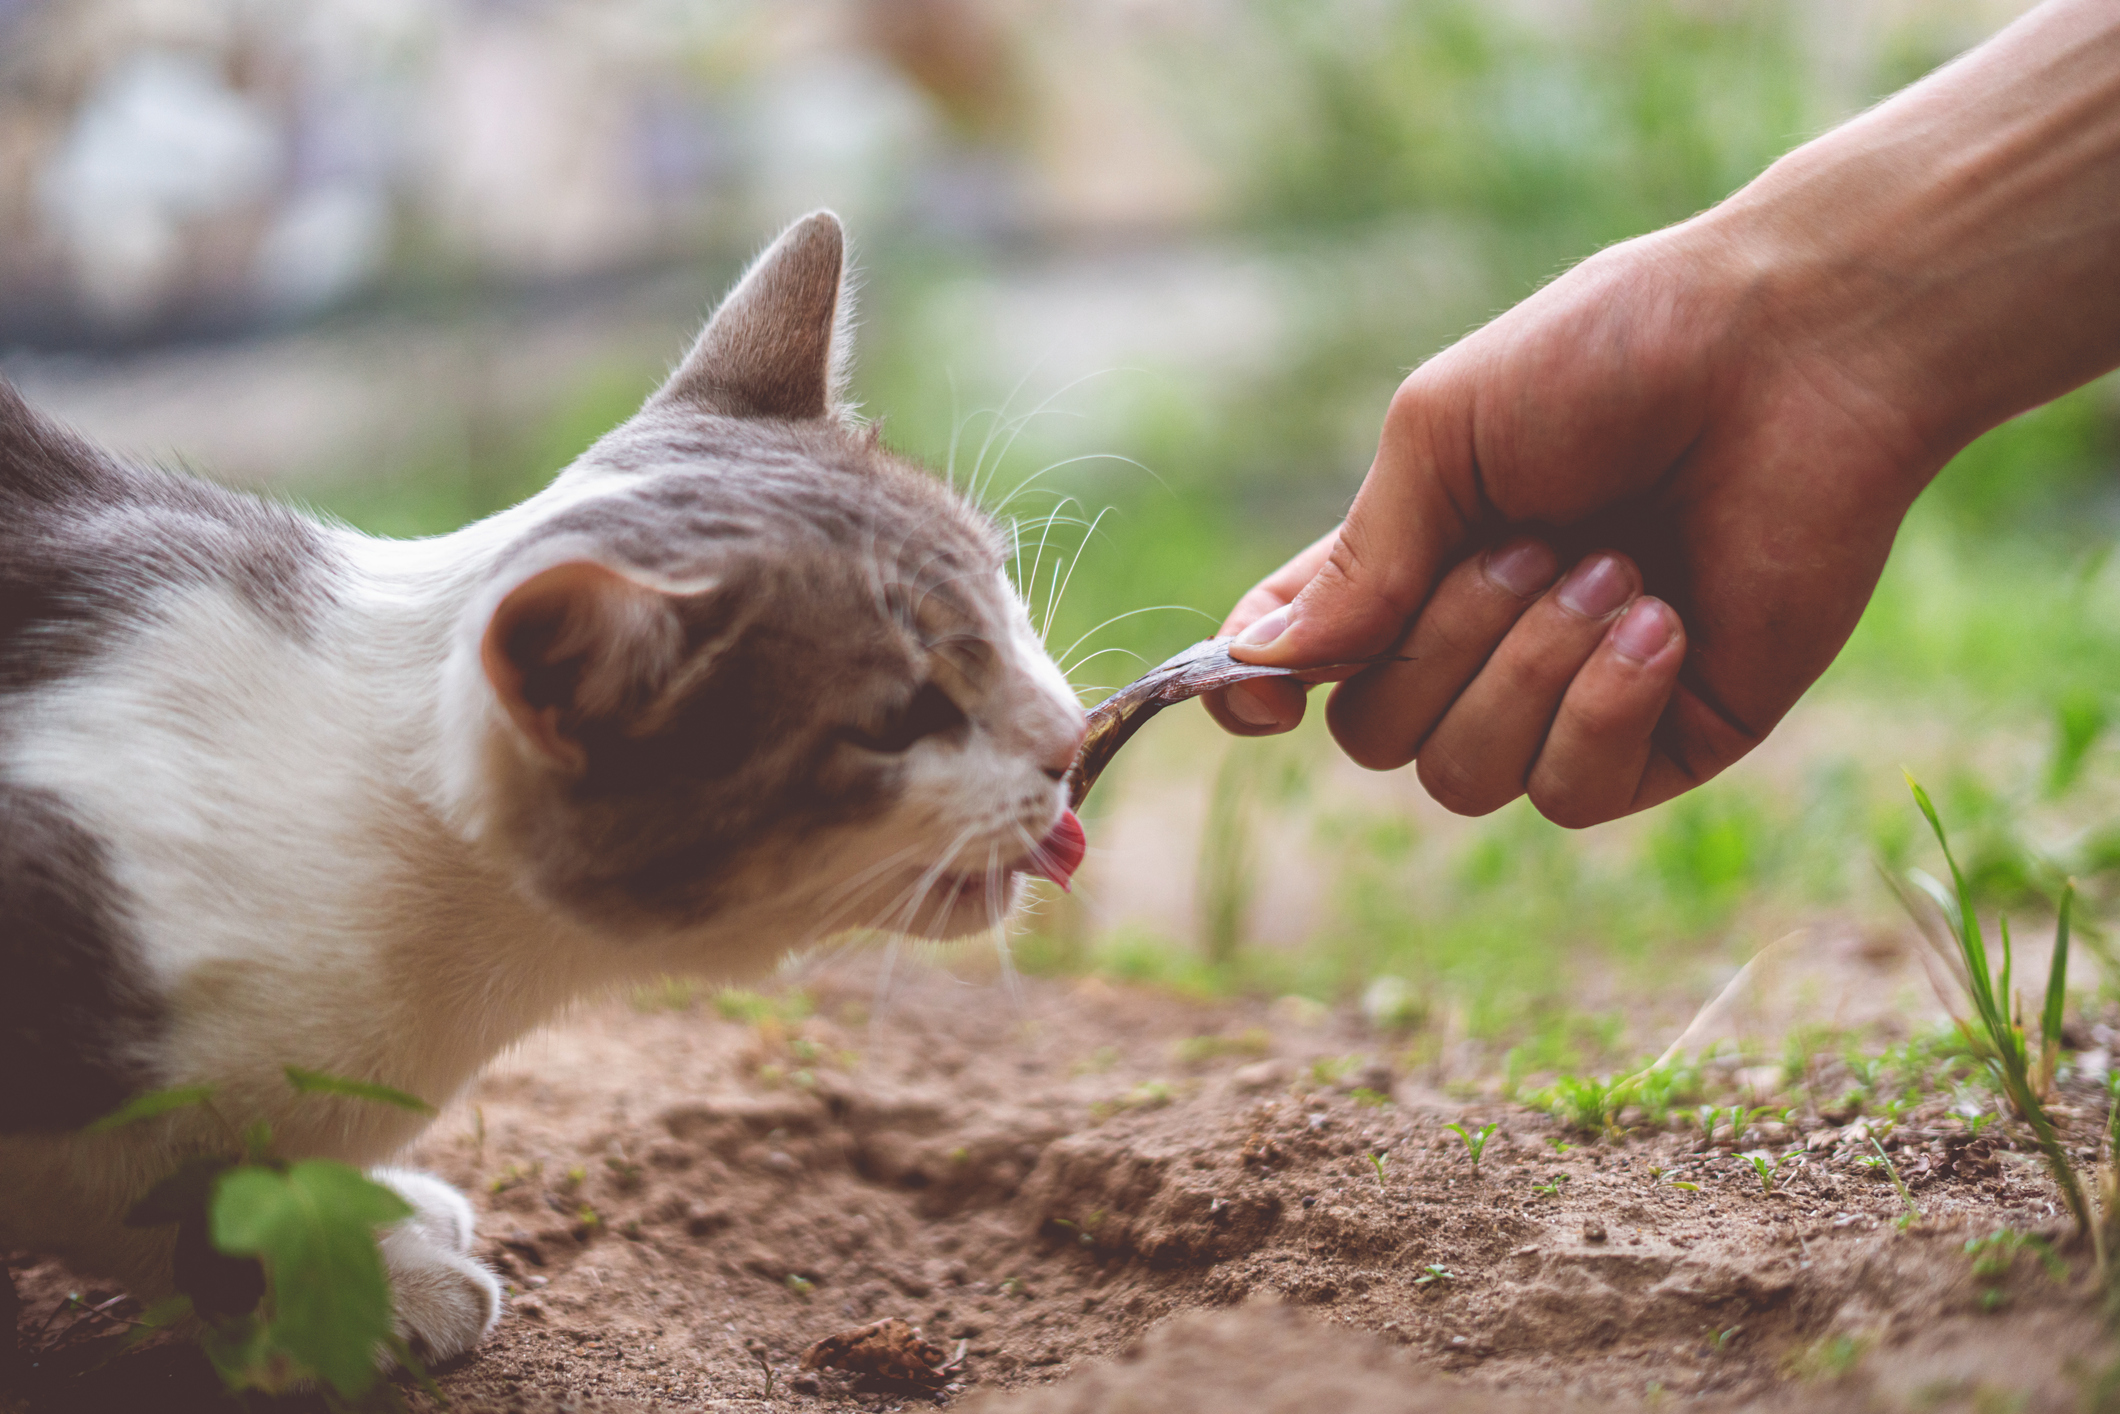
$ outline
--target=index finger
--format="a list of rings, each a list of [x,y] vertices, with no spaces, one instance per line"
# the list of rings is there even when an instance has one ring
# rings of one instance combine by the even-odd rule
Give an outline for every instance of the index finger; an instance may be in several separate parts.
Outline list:
[[[1290,603],[1329,558],[1341,528],[1337,526],[1289,560],[1243,596],[1223,622],[1217,636],[1237,635],[1259,618]]]
[[[1222,729],[1238,736],[1262,736],[1289,730],[1301,722],[1305,708],[1305,686],[1289,679],[1266,679],[1231,687],[1201,698],[1202,705]],[[1341,530],[1337,526],[1281,566],[1242,597],[1218,630],[1218,636],[1235,636],[1266,615],[1286,606],[1329,559]]]

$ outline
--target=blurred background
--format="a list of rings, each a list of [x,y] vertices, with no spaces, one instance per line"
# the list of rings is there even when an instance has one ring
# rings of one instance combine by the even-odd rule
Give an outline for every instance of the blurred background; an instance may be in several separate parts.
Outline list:
[[[892,442],[971,483],[1019,532],[1019,582],[1087,701],[1210,630],[1243,587],[1335,521],[1365,469],[1388,394],[1405,370],[1595,248],[1709,206],[1789,148],[1991,34],[2024,6],[2004,0],[316,0],[0,0],[0,368],[42,406],[114,446],[398,535],[437,534],[523,497],[640,401],[747,257],[792,216],[827,203],[849,220],[863,273],[856,393]],[[1315,721],[1290,740],[1231,745],[1189,709],[1152,726],[1091,800],[1093,853],[1073,897],[1044,899],[1008,945],[1020,967],[1333,998],[1364,996],[1424,1040],[1438,1083],[1551,1071],[1657,1046],[1747,955],[1797,925],[1810,928],[1790,1003],[1847,1026],[1934,1011],[1878,865],[1929,864],[1898,769],[1909,766],[1936,791],[1989,903],[2037,919],[2072,871],[2095,898],[2079,987],[2096,988],[2120,851],[2109,722],[2120,677],[2116,400],[2101,383],[1990,434],[1923,499],[1851,649],[1766,749],[1708,789],[1632,822],[1569,836],[1518,804],[1478,822],[1443,815],[1407,773],[1369,777],[1337,758]]]

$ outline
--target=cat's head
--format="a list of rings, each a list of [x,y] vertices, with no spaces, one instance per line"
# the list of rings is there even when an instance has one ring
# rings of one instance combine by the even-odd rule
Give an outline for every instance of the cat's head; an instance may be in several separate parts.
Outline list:
[[[1012,904],[1021,874],[1071,868],[1049,843],[1067,818],[1061,778],[1080,740],[1084,718],[1004,574],[1005,539],[983,513],[929,472],[892,455],[837,399],[846,346],[843,238],[837,218],[820,212],[790,228],[723,301],[681,366],[636,416],[600,440],[535,500],[493,523],[511,528],[492,575],[459,626],[450,682],[452,716],[475,775],[459,798],[473,832],[506,854],[527,888],[578,919],[623,933],[679,934],[720,916],[765,917],[811,937],[865,925],[949,937],[994,925]]]

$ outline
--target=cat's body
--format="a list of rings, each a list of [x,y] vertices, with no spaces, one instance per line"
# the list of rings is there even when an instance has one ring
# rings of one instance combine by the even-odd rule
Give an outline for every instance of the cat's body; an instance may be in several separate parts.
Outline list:
[[[496,1052],[585,992],[669,972],[756,973],[816,937],[862,924],[954,935],[994,922],[1064,811],[1058,781],[1080,735],[1080,714],[1007,587],[992,526],[933,478],[897,462],[833,405],[834,359],[842,350],[838,224],[822,215],[795,226],[736,289],[668,386],[533,500],[455,534],[419,542],[381,542],[190,480],[123,466],[41,422],[0,383],[0,1113],[0,1246],[53,1251],[150,1294],[168,1283],[169,1232],[123,1228],[125,1208],[187,1152],[226,1147],[213,1116],[193,1109],[100,1135],[78,1129],[145,1089],[207,1083],[223,1117],[269,1120],[282,1153],[382,1164],[426,1122],[391,1107],[294,1093],[286,1065],[372,1080],[444,1103]],[[498,1309],[494,1283],[469,1257],[469,1208],[434,1179],[393,1177],[419,1213],[385,1241],[403,1326],[440,1356],[474,1344]]]

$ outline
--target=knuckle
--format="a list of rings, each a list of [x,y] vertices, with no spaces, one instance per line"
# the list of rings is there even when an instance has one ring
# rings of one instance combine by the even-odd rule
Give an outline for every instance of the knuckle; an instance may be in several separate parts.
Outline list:
[[[1445,809],[1462,816],[1474,817],[1488,815],[1514,797],[1517,792],[1511,791],[1496,798],[1498,792],[1465,770],[1460,760],[1447,751],[1430,747],[1417,757],[1417,775],[1427,793]]]
[[[1599,743],[1629,740],[1645,735],[1650,723],[1643,721],[1638,710],[1629,704],[1589,695],[1584,701],[1568,703],[1569,734],[1582,739]]]
[[[1319,573],[1319,578],[1334,581],[1353,591],[1378,599],[1402,622],[1419,606],[1420,597],[1403,572],[1403,556],[1392,554],[1392,547],[1385,546],[1374,557],[1366,552],[1364,543],[1368,537],[1366,530],[1351,522],[1337,538]]]
[[[1548,821],[1565,829],[1578,830],[1603,823],[1615,817],[1614,813],[1601,802],[1571,792],[1566,785],[1541,780],[1536,773],[1527,793],[1534,808]]]
[[[1504,646],[1489,659],[1481,675],[1493,674],[1497,681],[1496,697],[1505,702],[1540,701],[1557,704],[1577,669],[1579,661],[1552,648],[1506,640]]]
[[[1407,424],[1421,420],[1427,403],[1426,388],[1427,381],[1422,370],[1416,369],[1405,377],[1396,388],[1388,401],[1385,417],[1385,426],[1392,432],[1403,431]]]
[[[1394,742],[1362,737],[1342,738],[1340,743],[1345,754],[1357,765],[1371,771],[1384,772],[1398,769],[1414,759],[1414,752]]]

